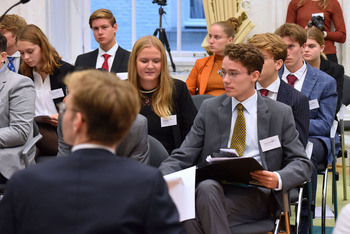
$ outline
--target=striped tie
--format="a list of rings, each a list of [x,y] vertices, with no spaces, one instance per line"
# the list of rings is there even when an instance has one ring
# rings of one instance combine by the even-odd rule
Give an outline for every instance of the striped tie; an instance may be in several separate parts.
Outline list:
[[[246,129],[245,118],[243,112],[243,106],[240,102],[237,106],[237,110],[238,109],[236,121],[234,126],[234,130],[232,136],[230,147],[231,149],[235,149],[240,157],[243,156],[245,146],[246,136]]]
[[[13,62],[15,58],[13,57],[8,57],[8,62],[9,60],[8,66],[7,64],[8,69],[14,72],[16,72]]]

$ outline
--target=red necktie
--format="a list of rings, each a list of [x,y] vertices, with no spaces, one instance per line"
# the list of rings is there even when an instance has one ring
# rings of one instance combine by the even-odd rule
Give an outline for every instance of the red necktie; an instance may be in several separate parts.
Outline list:
[[[297,78],[295,75],[291,74],[290,74],[288,75],[287,76],[288,84],[292,86],[293,88],[295,83],[296,82]]]
[[[104,70],[109,71],[108,60],[108,58],[111,56],[108,54],[104,54],[102,55],[104,58],[105,59],[103,64],[102,65],[102,69],[106,69]]]
[[[269,91],[266,89],[260,89],[261,96],[267,96]]]

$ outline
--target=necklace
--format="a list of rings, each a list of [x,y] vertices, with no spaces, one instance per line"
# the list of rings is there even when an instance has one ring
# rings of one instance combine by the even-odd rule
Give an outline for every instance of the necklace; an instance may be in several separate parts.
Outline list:
[[[216,59],[215,57],[214,62],[216,65],[217,69],[217,73],[220,77],[221,76],[220,73],[221,75],[221,70],[219,68],[218,64],[216,60]]]
[[[142,90],[140,89],[141,94],[142,93],[149,94],[147,93],[152,93],[159,87],[157,87],[151,90]]]
[[[156,91],[158,87],[155,88],[151,90],[141,90],[140,88],[140,92],[146,95],[142,95],[143,97],[141,98],[142,102],[145,106],[151,106],[152,104],[152,96],[151,94],[155,91]]]

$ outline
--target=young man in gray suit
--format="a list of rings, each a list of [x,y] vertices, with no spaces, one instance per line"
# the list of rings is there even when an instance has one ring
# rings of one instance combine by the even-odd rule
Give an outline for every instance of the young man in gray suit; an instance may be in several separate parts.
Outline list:
[[[144,165],[128,158],[118,157],[114,155],[116,147],[128,130],[138,114],[140,107],[137,92],[130,83],[116,79],[114,75],[104,72],[91,70],[71,73],[68,78],[69,95],[60,111],[63,116],[63,129],[64,139],[68,144],[73,145],[72,155],[51,160],[47,162],[30,167],[15,174],[7,184],[5,194],[0,203],[0,227],[1,233],[42,233],[51,234],[55,233],[94,234],[130,233],[175,234],[183,233],[177,210],[168,192],[168,188],[159,170]]]
[[[93,32],[95,40],[99,43],[99,48],[93,51],[79,55],[75,62],[75,67],[83,66],[84,67],[97,68],[102,68],[108,71],[116,73],[120,73],[127,72],[128,68],[128,63],[130,52],[120,47],[116,41],[115,37],[118,27],[115,18],[110,10],[106,9],[99,9],[92,13],[89,19],[89,25]]]
[[[7,57],[6,49],[7,41],[5,36],[0,33],[0,163],[0,183],[4,183],[11,177],[14,172],[24,168],[24,164],[20,157],[24,148],[24,144],[29,140],[33,138],[33,122],[35,110],[35,91],[33,82],[29,78],[10,71],[4,63]],[[30,150],[29,163],[34,163],[35,147]]]
[[[264,63],[264,57],[258,49],[250,44],[228,44],[225,49],[221,73],[223,78],[226,94],[203,101],[192,128],[179,149],[173,151],[171,156],[161,164],[160,169],[164,175],[195,165],[200,167],[206,164],[206,157],[220,151],[220,148],[235,148],[240,156],[255,158],[265,170],[251,172],[252,178],[260,182],[263,187],[243,187],[221,184],[216,181],[208,179],[199,183],[196,189],[196,218],[183,222],[188,233],[210,233],[231,234],[230,227],[267,218],[276,213],[276,203],[281,204],[283,193],[309,179],[312,171],[312,164],[306,156],[304,148],[298,138],[291,108],[285,104],[257,95],[255,84],[259,77]]]

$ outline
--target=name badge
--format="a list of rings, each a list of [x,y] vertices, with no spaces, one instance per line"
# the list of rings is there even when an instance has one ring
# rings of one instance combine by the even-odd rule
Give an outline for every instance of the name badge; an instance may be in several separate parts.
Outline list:
[[[313,99],[315,100],[310,100],[309,103],[309,109],[311,110],[319,108],[319,104],[317,99]]]
[[[277,135],[275,136],[260,140],[259,142],[263,152],[264,152],[281,147],[281,145],[278,137]]]
[[[58,88],[60,89],[51,90],[51,95],[52,99],[56,99],[59,98],[64,97],[64,93],[62,88]]]
[[[165,127],[178,125],[177,124],[177,117],[176,115],[173,115],[169,116],[167,117],[169,118],[161,117],[161,127]]]

